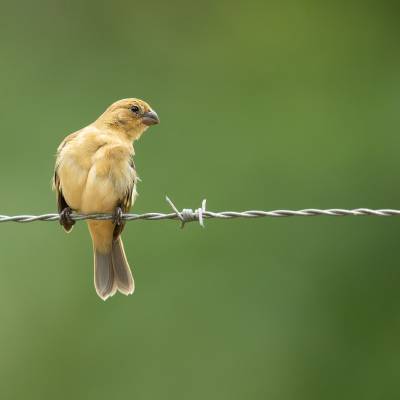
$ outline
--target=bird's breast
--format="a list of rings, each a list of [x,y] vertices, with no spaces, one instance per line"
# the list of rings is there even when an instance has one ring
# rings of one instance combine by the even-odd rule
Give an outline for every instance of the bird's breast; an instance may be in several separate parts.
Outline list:
[[[97,212],[112,212],[121,199],[125,198],[128,192],[133,190],[133,186],[136,179],[136,173],[130,161],[133,153],[133,148],[131,144],[122,142],[109,135],[101,134],[97,132],[84,132],[72,142],[64,147],[59,154],[58,172],[64,197],[72,208],[84,213]]]

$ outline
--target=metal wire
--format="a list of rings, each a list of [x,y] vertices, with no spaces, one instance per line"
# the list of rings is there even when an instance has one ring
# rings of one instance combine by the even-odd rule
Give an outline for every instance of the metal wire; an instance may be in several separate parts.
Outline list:
[[[378,216],[382,217],[395,216],[400,216],[400,210],[392,209],[370,209],[366,208],[348,209],[313,209],[291,210],[283,210],[263,211],[259,210],[237,211],[227,211],[215,212],[206,210],[206,200],[203,200],[201,207],[195,210],[189,209],[178,210],[172,201],[167,196],[167,200],[174,212],[168,213],[151,212],[142,214],[122,214],[122,220],[126,221],[147,220],[153,221],[164,220],[180,220],[182,228],[186,222],[198,221],[204,227],[204,220],[213,218],[220,219],[246,218],[277,217],[291,217],[338,216]],[[0,215],[0,223],[10,222],[27,223],[39,221],[60,221],[60,215],[55,213],[50,214],[36,215],[20,215],[12,216]],[[111,220],[115,217],[110,214],[83,214],[71,213],[71,219],[75,221],[88,220]]]

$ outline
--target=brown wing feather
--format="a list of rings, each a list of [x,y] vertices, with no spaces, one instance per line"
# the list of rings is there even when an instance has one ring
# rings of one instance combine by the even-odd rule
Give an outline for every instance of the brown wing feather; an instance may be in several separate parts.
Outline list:
[[[134,179],[131,183],[127,189],[125,196],[121,199],[120,200],[117,206],[121,208],[123,212],[124,213],[128,213],[132,205],[132,195],[135,183],[136,183],[136,179]],[[122,232],[125,226],[125,222],[123,222],[119,225],[116,225],[113,232],[113,236],[114,240],[118,238]],[[135,165],[133,160],[131,157],[130,161],[130,165],[135,171]]]
[[[70,208],[63,195],[62,190],[60,186],[60,181],[56,171],[55,170],[54,176],[54,180],[53,185],[56,192],[57,198],[57,203],[58,211],[61,215],[61,212],[67,208]],[[71,231],[72,227],[73,227],[74,223],[68,223],[67,221],[63,220],[61,223],[67,232]]]
[[[58,212],[60,213],[66,208],[70,207],[66,201],[63,195],[61,186],[61,182],[57,173],[59,161],[58,157],[60,153],[64,146],[78,135],[79,131],[69,135],[64,139],[60,145],[57,150],[57,158],[56,163],[53,180],[53,188],[56,192]],[[73,224],[63,221],[62,224],[65,230],[68,232],[73,228]]]

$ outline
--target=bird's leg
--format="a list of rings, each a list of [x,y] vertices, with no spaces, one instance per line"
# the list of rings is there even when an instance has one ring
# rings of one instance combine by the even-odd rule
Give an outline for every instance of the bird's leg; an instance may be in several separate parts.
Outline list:
[[[113,216],[113,223],[117,226],[121,226],[123,222],[122,217],[123,212],[121,208],[122,207],[117,206],[114,211]]]
[[[66,207],[61,211],[59,220],[61,225],[67,230],[70,230],[71,228],[75,223],[75,222],[71,217],[72,210],[70,207]]]

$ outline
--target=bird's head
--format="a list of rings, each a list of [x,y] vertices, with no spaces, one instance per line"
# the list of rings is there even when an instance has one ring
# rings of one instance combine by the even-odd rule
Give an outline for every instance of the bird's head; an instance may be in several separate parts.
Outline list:
[[[134,140],[138,139],[149,126],[157,124],[160,122],[157,114],[149,105],[149,104],[142,100],[133,98],[119,100],[114,103],[100,116],[96,122],[99,125],[105,125],[124,133],[131,139]]]

